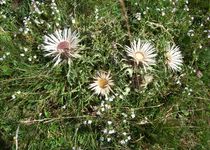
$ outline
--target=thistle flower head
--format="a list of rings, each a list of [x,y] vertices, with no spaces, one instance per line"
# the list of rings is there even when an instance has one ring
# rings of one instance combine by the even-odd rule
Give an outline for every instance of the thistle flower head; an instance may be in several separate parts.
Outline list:
[[[174,45],[168,45],[165,51],[166,51],[165,58],[166,56],[166,59],[165,63],[169,66],[168,67],[174,71],[180,71],[181,69],[182,63],[183,65],[183,60],[181,59],[183,59],[180,49],[179,51],[179,47],[173,44]]]
[[[134,40],[131,44],[131,47],[126,46],[127,55],[131,57],[133,60],[133,61],[137,63],[137,65],[140,64],[144,67],[145,70],[148,66],[155,65],[155,57],[157,54],[155,53],[155,49],[153,45],[147,41],[141,41],[139,38],[138,41]]]
[[[111,87],[114,85],[113,80],[111,78],[110,72],[106,73],[108,72],[101,71],[99,72],[97,72],[97,74],[94,78],[93,84],[92,82],[89,87],[89,88],[95,91],[94,92],[94,93],[99,95],[106,96],[111,92],[109,91],[112,91]]]
[[[63,62],[66,61],[70,64],[70,63],[72,60],[72,58],[76,58],[80,56],[78,53],[79,52],[77,48],[78,48],[78,44],[80,41],[78,37],[78,34],[74,31],[73,33],[69,27],[69,29],[65,28],[63,31],[59,30],[57,30],[52,34],[46,35],[45,38],[44,45],[43,47],[45,52],[47,52],[48,53],[44,55],[54,57],[53,60],[55,62],[54,66],[58,65],[58,64]]]

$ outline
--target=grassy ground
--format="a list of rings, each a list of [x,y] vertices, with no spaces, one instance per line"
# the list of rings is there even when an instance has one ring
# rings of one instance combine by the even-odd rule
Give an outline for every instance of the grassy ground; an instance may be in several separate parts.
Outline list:
[[[134,69],[135,73],[131,74],[133,69],[129,62],[125,52],[125,46],[130,44],[126,22],[119,1],[109,0],[56,0],[56,6],[49,0],[36,4],[28,0],[6,0],[6,4],[0,5],[0,106],[0,149],[29,149],[33,150],[42,149],[86,149],[90,150],[101,149],[210,149],[210,124],[209,85],[210,72],[209,25],[210,14],[208,1],[199,1],[193,0],[188,2],[181,0],[177,1],[161,0],[154,1],[150,0],[125,0],[131,35],[131,40],[139,38],[153,41],[158,52],[157,63],[154,69],[146,73],[153,76],[153,81],[145,88],[138,86],[138,75],[144,75],[140,69]],[[52,57],[43,57],[44,53],[40,46],[43,42],[44,35],[52,33],[55,29],[69,27],[80,32],[81,44],[84,48],[80,53],[82,57],[74,60],[71,66],[64,64],[53,68]],[[113,89],[116,95],[112,102],[93,94],[88,87],[97,70],[110,70],[115,84]],[[184,58],[184,63],[181,72],[175,73],[166,69],[162,60],[163,49],[166,42],[173,42],[179,46]],[[96,112],[102,109],[105,104],[112,107],[97,116]],[[114,134],[104,133],[105,129],[114,130]],[[37,6],[42,13],[37,13]],[[127,143],[121,143],[127,139]]]

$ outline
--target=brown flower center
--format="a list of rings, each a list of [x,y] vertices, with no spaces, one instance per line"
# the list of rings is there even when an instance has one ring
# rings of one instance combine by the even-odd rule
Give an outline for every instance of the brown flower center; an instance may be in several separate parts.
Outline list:
[[[69,51],[71,50],[70,43],[67,41],[63,41],[59,43],[57,47],[58,52],[61,54],[61,58],[64,59],[68,59],[70,55],[71,52]]]
[[[108,83],[109,82],[105,79],[102,78],[98,80],[98,85],[99,87],[105,89],[103,88],[107,88],[106,87]]]
[[[135,57],[138,61],[142,61],[144,58],[144,56],[142,52],[137,52],[135,53]]]
[[[60,42],[57,47],[57,49],[66,50],[64,49],[69,49],[70,47],[70,46],[69,42],[65,41],[61,42]]]

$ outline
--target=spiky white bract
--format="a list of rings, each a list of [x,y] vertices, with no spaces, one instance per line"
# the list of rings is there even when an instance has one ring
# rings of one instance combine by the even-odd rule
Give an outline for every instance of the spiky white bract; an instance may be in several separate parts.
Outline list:
[[[182,64],[183,66],[183,57],[180,50],[179,51],[179,47],[174,44],[170,45],[167,46],[165,52],[166,50],[165,58],[166,56],[166,63],[170,69],[172,69],[174,71],[180,71],[181,69]]]
[[[132,57],[132,59],[138,64],[136,65],[141,64],[144,68],[145,69],[150,66],[156,64],[155,58],[157,54],[154,52],[156,51],[154,47],[151,43],[147,41],[143,41],[139,39],[138,40],[134,40],[131,44],[131,47],[127,46],[126,47],[127,55],[131,57]]]
[[[110,92],[111,91],[112,91],[111,87],[114,85],[113,80],[111,78],[110,72],[100,71],[101,72],[97,72],[97,74],[94,78],[93,84],[92,82],[89,87],[89,88],[94,91],[94,93],[98,95],[107,96]]]
[[[53,62],[55,62],[54,66],[59,65],[57,64],[67,61],[69,65],[70,64],[73,58],[77,58],[80,57],[78,49],[78,44],[80,41],[78,35],[78,34],[76,31],[72,32],[70,28],[65,28],[62,30],[57,30],[52,34],[46,35],[44,39],[44,42],[43,47],[45,52],[47,52],[48,53],[44,55],[54,57],[53,60]]]

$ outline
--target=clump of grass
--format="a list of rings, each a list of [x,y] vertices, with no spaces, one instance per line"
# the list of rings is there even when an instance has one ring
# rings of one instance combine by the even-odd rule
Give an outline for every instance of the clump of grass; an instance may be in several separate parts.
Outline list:
[[[209,129],[208,125],[209,107],[209,62],[208,57],[209,53],[208,42],[209,31],[207,27],[209,19],[208,9],[204,2],[184,1],[175,2],[165,1],[156,1],[152,2],[144,1],[96,1],[90,0],[78,2],[61,0],[44,2],[32,1],[14,1],[7,0],[5,4],[0,4],[0,93],[0,139],[4,149],[16,148],[23,149],[167,149],[171,148],[178,149],[207,149],[209,145]],[[42,45],[44,41],[43,37],[54,32],[56,29],[71,28],[79,32],[81,40],[80,45],[84,48],[79,52],[82,57],[73,60],[70,65],[63,63],[53,68],[52,57],[44,57]],[[156,66],[145,71],[142,67],[135,64],[127,55],[125,46],[131,46],[131,41],[138,39],[147,40],[153,44],[157,54],[156,61]],[[99,70],[110,71],[114,85],[111,92],[106,96],[99,96],[93,93],[89,88],[94,76]],[[175,72],[171,71],[165,63],[165,48],[168,43],[174,43],[179,46],[183,57],[183,65],[181,71]]]

